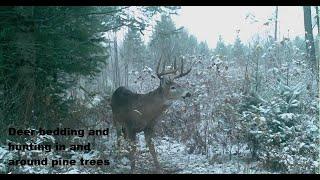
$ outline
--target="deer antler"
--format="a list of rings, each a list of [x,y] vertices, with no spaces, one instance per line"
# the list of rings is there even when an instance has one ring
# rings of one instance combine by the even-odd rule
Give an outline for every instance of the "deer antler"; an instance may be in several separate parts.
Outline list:
[[[156,70],[157,75],[160,80],[163,75],[171,74],[175,74],[178,70],[176,66],[176,58],[175,58],[173,66],[173,69],[169,70],[170,71],[165,71],[165,63],[167,62],[164,62],[161,74],[159,71],[162,57],[162,54],[158,62]]]
[[[184,70],[184,59],[185,58],[181,57],[181,67],[180,74],[174,77],[173,79],[176,79],[184,76],[191,72],[192,67],[190,67],[190,69],[185,72],[183,72]]]

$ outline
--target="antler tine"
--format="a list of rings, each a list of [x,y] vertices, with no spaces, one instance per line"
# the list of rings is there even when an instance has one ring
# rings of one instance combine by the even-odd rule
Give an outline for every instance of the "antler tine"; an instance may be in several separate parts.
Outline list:
[[[176,62],[176,58],[175,56],[174,63],[174,69],[177,69]]]
[[[179,71],[181,71],[179,75],[175,76],[174,79],[176,79],[184,76],[191,72],[192,68],[191,66],[186,72],[182,72],[184,71],[184,58],[181,58],[181,64],[182,62],[181,66],[181,70]]]
[[[156,69],[156,73],[159,79],[160,77],[161,79],[161,73],[159,73],[160,64],[161,64],[162,55],[161,55],[159,60],[158,61],[157,68]]]
[[[174,62],[174,69],[168,70],[170,71],[165,71],[165,66],[166,62],[164,63],[163,64],[163,68],[161,73],[159,73],[160,61],[158,62],[157,71],[157,75],[160,80],[161,76],[169,74],[174,74],[176,73],[178,69],[176,67],[176,59]]]
[[[162,69],[161,73],[164,73],[166,68],[167,59],[165,59],[162,65]]]
[[[184,59],[185,58],[181,57],[181,64],[182,62],[181,66],[181,70],[180,74],[183,73],[184,67]]]

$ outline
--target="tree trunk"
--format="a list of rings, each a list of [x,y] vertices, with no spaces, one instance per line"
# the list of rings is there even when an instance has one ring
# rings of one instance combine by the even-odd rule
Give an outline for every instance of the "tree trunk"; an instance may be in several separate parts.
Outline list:
[[[120,85],[120,73],[119,66],[118,55],[118,51],[117,38],[116,31],[114,34],[114,70],[113,68],[114,72],[114,84],[115,88],[118,88]]]
[[[125,61],[125,75],[124,73],[125,79],[125,86],[128,87],[128,82],[129,72],[128,67],[129,69],[129,62],[127,61],[129,61],[128,57],[124,57]]]
[[[314,44],[314,40],[312,30],[312,22],[311,11],[311,7],[309,6],[305,6],[303,7],[304,13],[304,19],[305,37],[306,44],[307,56],[308,58],[312,67],[312,70],[314,71],[316,70],[317,72],[316,63],[315,48]]]
[[[317,21],[318,34],[320,34],[320,28],[319,15],[319,11],[318,6],[315,6],[316,12],[316,21],[317,19],[316,23]]]
[[[278,25],[278,6],[276,6],[275,15],[276,15],[275,24],[275,31],[274,35],[275,41],[277,41],[277,37]]]

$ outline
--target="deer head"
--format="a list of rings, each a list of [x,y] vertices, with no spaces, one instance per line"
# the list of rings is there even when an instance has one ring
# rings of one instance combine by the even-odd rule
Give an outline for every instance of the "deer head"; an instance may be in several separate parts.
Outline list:
[[[181,64],[180,68],[177,68],[177,60],[175,57],[173,65],[171,69],[166,71],[165,69],[165,65],[166,63],[164,62],[162,67],[162,71],[160,73],[160,67],[162,56],[161,56],[158,62],[156,71],[157,75],[157,76],[160,80],[160,84],[159,88],[161,88],[163,92],[164,97],[169,101],[176,100],[176,99],[190,97],[191,93],[185,88],[175,82],[174,81],[174,80],[187,75],[187,74],[191,72],[191,67],[186,71],[184,73],[184,59],[183,57],[179,58],[181,59]],[[176,74],[179,70],[179,74],[177,76]]]

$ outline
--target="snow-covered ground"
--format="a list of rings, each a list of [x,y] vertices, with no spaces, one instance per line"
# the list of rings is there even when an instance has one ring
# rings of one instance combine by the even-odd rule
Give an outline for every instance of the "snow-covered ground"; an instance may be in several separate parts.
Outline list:
[[[205,155],[197,154],[189,154],[187,148],[184,144],[178,142],[171,138],[165,137],[155,139],[155,147],[158,154],[158,158],[161,165],[165,173],[192,174],[225,174],[240,173],[244,174],[253,173],[270,173],[270,172],[259,170],[256,163],[251,163],[249,164],[244,161],[240,160],[228,160],[227,158],[224,162],[218,161],[211,161]],[[138,136],[138,143],[136,161],[137,173],[154,173],[154,167],[151,155],[145,143],[144,138],[142,132]],[[130,163],[128,159],[124,157],[120,162],[119,166],[118,172],[123,170],[123,168],[127,169],[127,173],[130,168]]]
[[[259,170],[258,166],[255,162],[249,164],[244,160],[233,158],[231,160],[227,157],[222,160],[216,161],[200,154],[189,154],[188,149],[184,144],[168,137],[159,137],[154,140],[159,161],[165,173],[190,174],[216,174],[251,173],[270,173],[270,172]],[[104,169],[100,167],[81,167],[79,166],[65,167],[53,170],[48,167],[29,167],[31,166],[18,167],[17,172],[9,172],[5,170],[7,166],[3,160],[12,158],[13,153],[8,151],[4,147],[0,147],[0,173],[37,173],[41,174],[46,173],[56,173],[79,174],[102,173],[130,173],[130,162],[124,152],[117,162],[112,159],[115,157],[114,151],[110,155],[107,151],[102,152],[95,150],[89,153],[77,152],[71,153],[72,155],[71,159],[78,159],[82,158],[87,159],[101,158],[101,154],[103,154],[111,160],[110,166]],[[151,155],[145,143],[143,132],[137,135],[138,141],[136,160],[136,173],[154,173],[154,167]],[[110,138],[109,140],[105,139],[101,148],[104,149],[109,149],[114,140]]]

